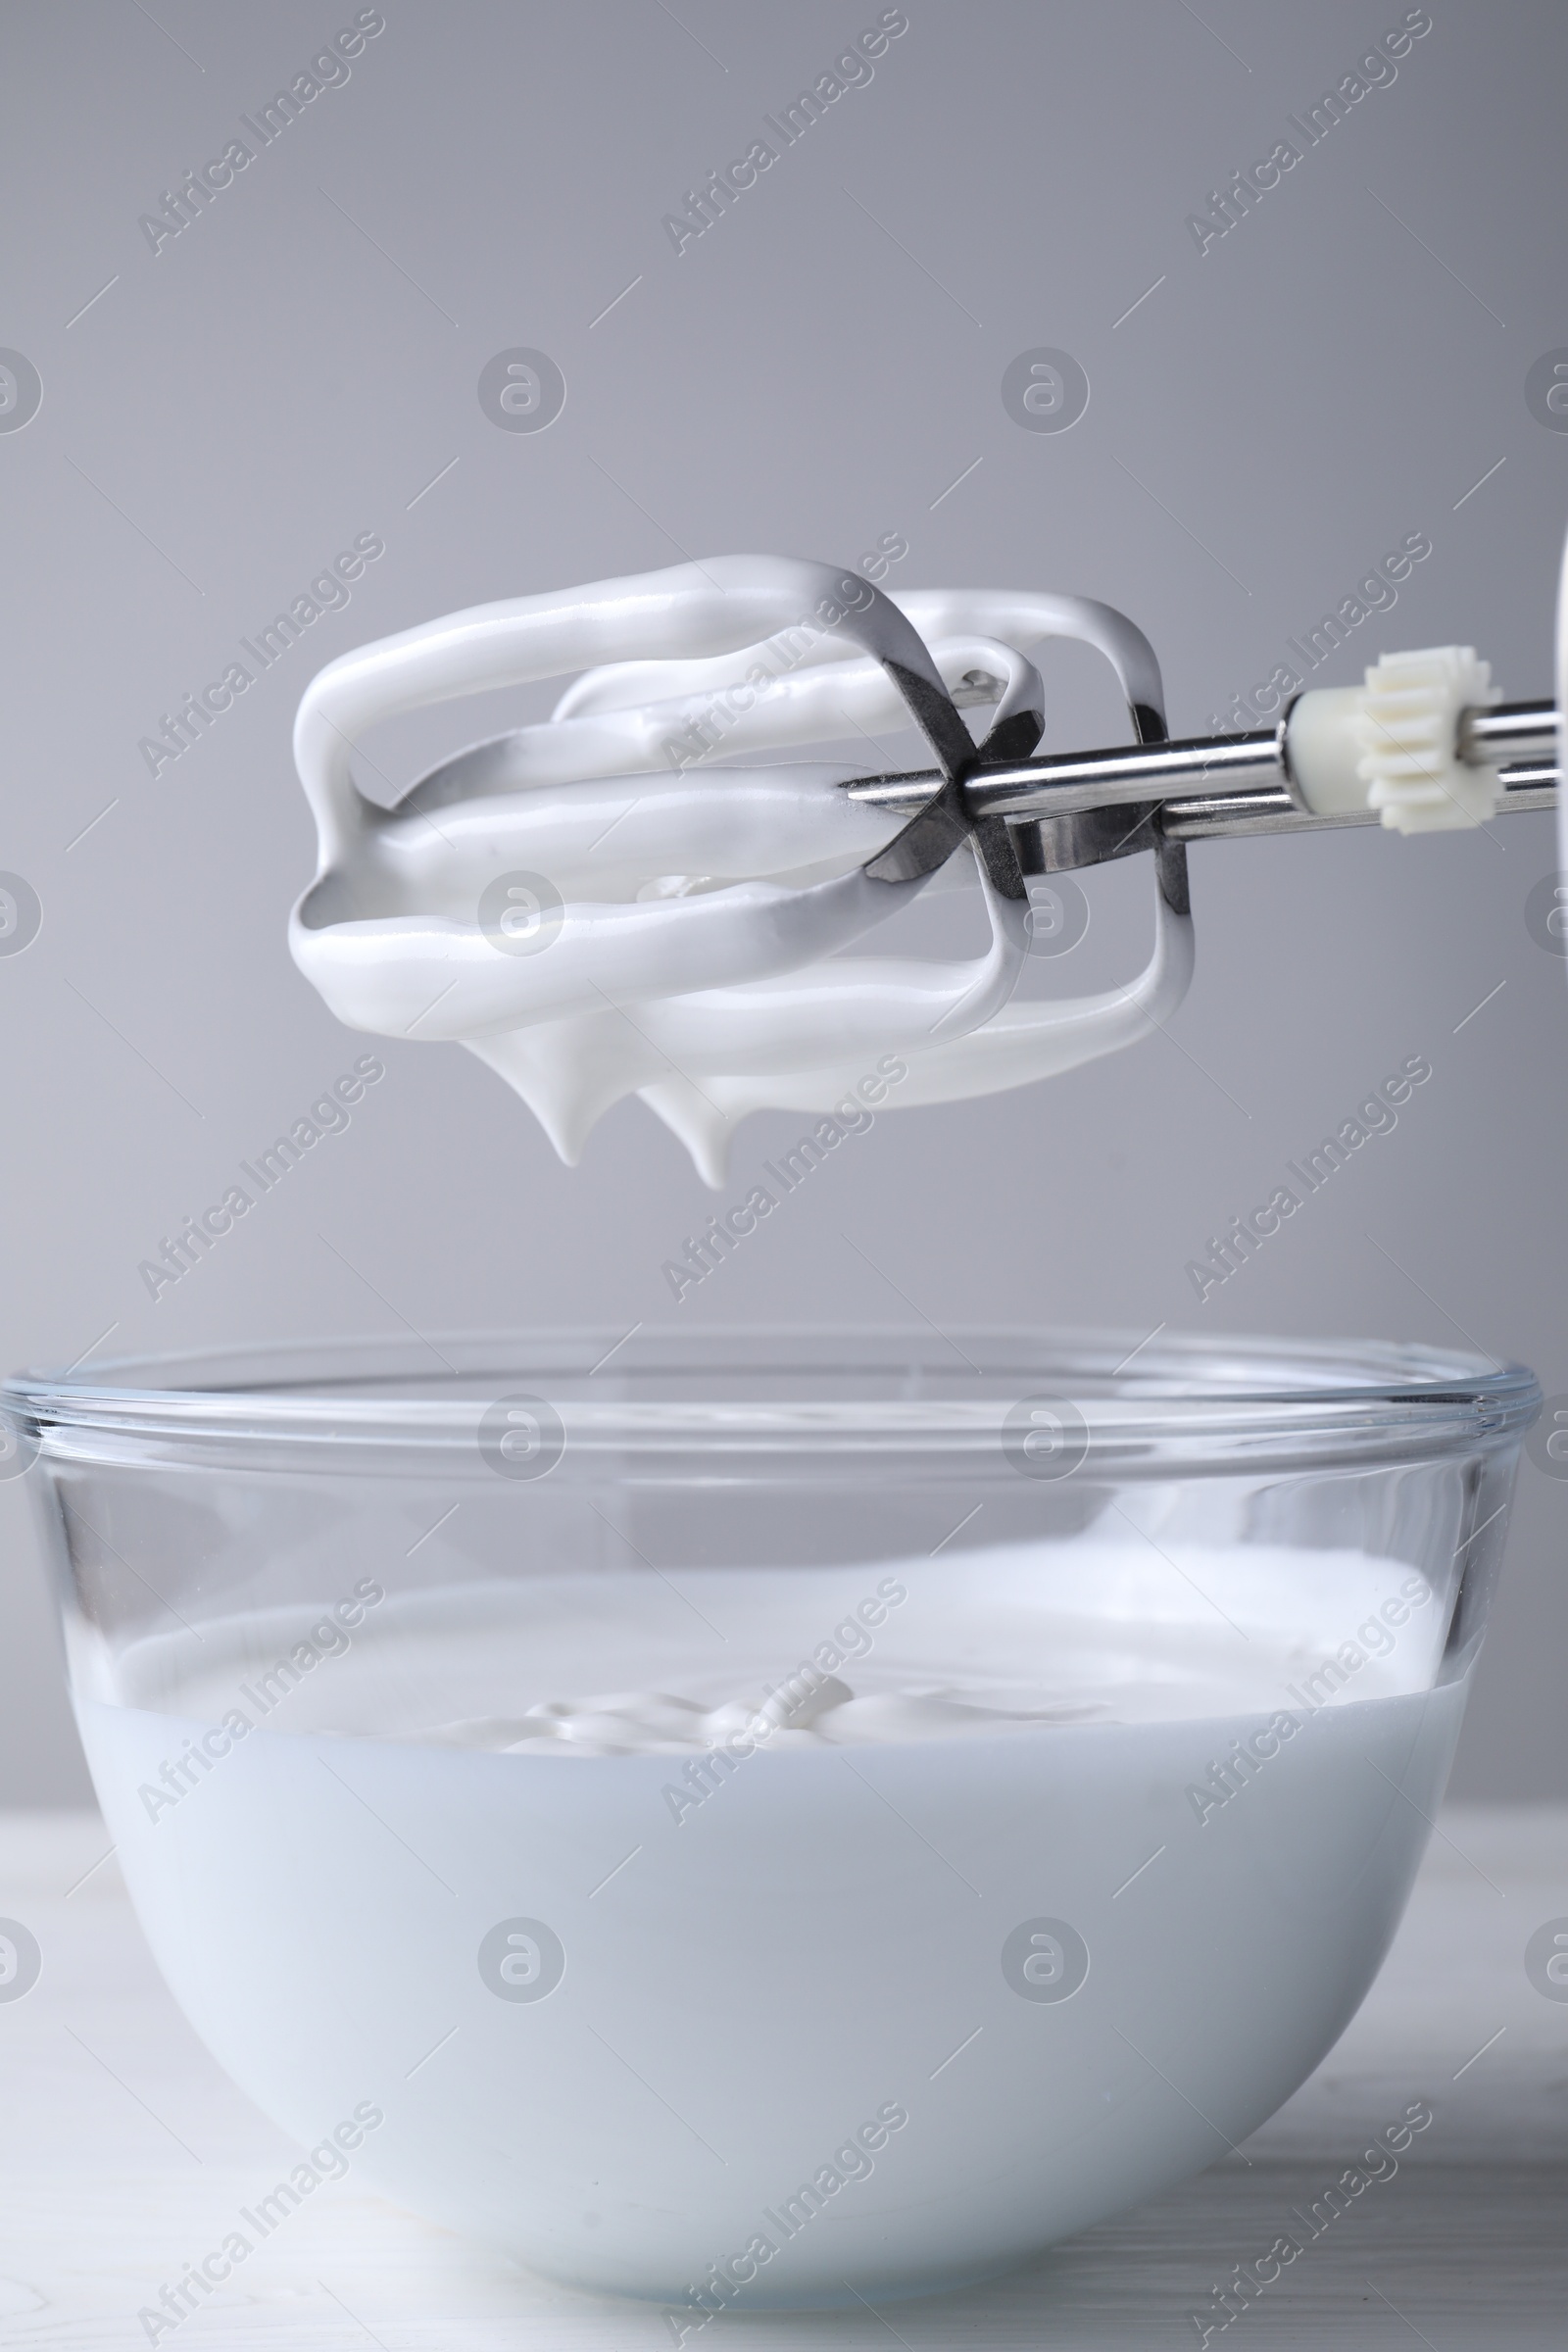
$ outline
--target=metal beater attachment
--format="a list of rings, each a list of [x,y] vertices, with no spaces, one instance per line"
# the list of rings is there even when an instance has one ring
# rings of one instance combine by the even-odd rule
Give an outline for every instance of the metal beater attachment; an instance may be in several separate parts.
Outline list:
[[[878,1106],[946,1103],[1032,1083],[1134,1044],[1169,1022],[1194,971],[1185,846],[1191,839],[1375,820],[1406,832],[1482,824],[1499,808],[1551,806],[1556,779],[1552,706],[1498,709],[1487,666],[1465,648],[1384,658],[1358,687],[1299,694],[1276,730],[1169,743],[1153,649],[1126,616],[1094,600],[1036,590],[926,589],[887,596],[859,572],[774,556],[729,557],[468,608],[342,656],[310,682],[295,726],[295,761],[318,829],[318,866],[289,924],[293,957],[338,1016],[359,1032],[463,1043],[528,1103],[568,1164],[606,1111],[635,1094],[682,1140],[708,1183],[718,1185],[737,1124],[759,1108],[809,1113],[824,1151]],[[1120,986],[1079,998],[1039,997],[1018,986],[1034,941],[1029,880],[1146,850],[1155,857],[1154,941],[1146,969]],[[358,788],[356,743],[373,723],[424,706],[549,678],[571,678],[550,718],[454,753],[387,808]],[[1116,673],[1133,744],[1039,758],[1047,697],[1033,649],[1062,636],[1096,648]],[[977,887],[990,936],[980,955],[949,961],[863,947],[943,872]],[[936,764],[903,774],[856,775],[838,762],[780,763],[772,757],[912,723]],[[984,733],[971,733],[964,710],[989,713]]]
[[[1133,706],[1134,745],[1004,760],[979,751],[956,787],[974,823],[1004,819],[1025,874],[1049,874],[1199,840],[1379,823],[1405,833],[1474,827],[1502,811],[1551,809],[1557,802],[1557,710],[1551,702],[1498,704],[1487,668],[1468,648],[1386,656],[1367,672],[1363,686],[1298,693],[1273,729],[1168,741],[1155,711]],[[842,788],[855,800],[912,814],[952,782],[937,770],[922,770],[857,777]]]

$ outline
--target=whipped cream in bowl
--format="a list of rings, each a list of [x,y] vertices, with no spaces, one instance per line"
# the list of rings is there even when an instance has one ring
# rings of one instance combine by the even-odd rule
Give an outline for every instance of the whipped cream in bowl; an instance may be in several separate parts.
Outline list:
[[[437,1336],[449,1371],[431,1380],[426,1351],[374,1342],[101,1367],[11,1384],[55,1558],[75,1705],[103,1809],[152,1949],[192,2023],[233,2078],[309,2150],[339,2146],[362,2181],[568,2284],[655,2300],[672,2342],[698,2340],[715,2314],[887,2300],[983,2278],[1210,2163],[1257,2127],[1321,2059],[1360,2001],[1396,1928],[1446,1777],[1481,1638],[1519,1442],[1540,1402],[1531,1375],[1416,1348],[1152,1341],[1008,1334],[793,1333],[642,1333],[601,1363],[613,1335]]]

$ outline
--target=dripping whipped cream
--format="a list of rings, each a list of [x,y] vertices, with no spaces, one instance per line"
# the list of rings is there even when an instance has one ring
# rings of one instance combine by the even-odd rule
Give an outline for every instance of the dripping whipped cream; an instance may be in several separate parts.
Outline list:
[[[986,854],[962,827],[918,871],[871,871],[907,820],[843,792],[856,767],[732,761],[906,726],[913,714],[950,773],[974,744],[952,698],[995,703],[989,739],[1032,749],[1044,719],[1044,688],[1029,652],[1054,635],[1091,642],[1113,665],[1130,708],[1161,710],[1158,667],[1142,633],[1108,606],[1042,592],[932,590],[888,597],[861,575],[786,558],[733,557],[472,608],[357,650],[318,672],[301,703],[295,759],[318,830],[319,865],[290,923],[293,957],[342,1021],[377,1035],[461,1042],[515,1089],[568,1163],[612,1104],[635,1094],[679,1137],[710,1185],[721,1182],[735,1126],[753,1109],[829,1110],[881,1054],[908,1060],[900,1107],[952,1101],[1026,1084],[1140,1040],[1181,1001],[1192,971],[1191,921],[1159,897],[1152,960],[1129,986],[1067,1002],[1012,1001],[1029,947],[1028,900],[1005,828],[993,825]],[[571,675],[551,718],[459,752],[384,808],[362,796],[352,775],[355,746],[371,725],[425,705],[514,684]],[[978,893],[991,928],[985,951],[959,962],[867,954],[863,943],[937,877]],[[691,747],[709,744],[724,758],[694,763]]]

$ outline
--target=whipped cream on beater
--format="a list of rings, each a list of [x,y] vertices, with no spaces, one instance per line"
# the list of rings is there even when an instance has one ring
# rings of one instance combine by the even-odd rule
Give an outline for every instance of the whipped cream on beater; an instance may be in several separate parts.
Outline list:
[[[1025,757],[1044,725],[1044,686],[1026,651],[1050,635],[1082,638],[1111,660],[1130,707],[1160,713],[1160,677],[1147,639],[1108,606],[1041,592],[934,590],[890,598],[862,576],[793,559],[733,557],[472,608],[357,650],[318,672],[301,703],[295,758],[318,829],[319,870],[290,921],[293,957],[347,1025],[383,1035],[461,1041],[514,1087],[569,1164],[604,1112],[634,1092],[672,1129],[715,1187],[739,1119],[763,1106],[826,1112],[890,1050],[908,1059],[900,1106],[959,1099],[1031,1082],[1136,1041],[1179,1004],[1192,971],[1191,922],[1159,898],[1153,959],[1132,985],[1071,1002],[1010,1003],[1029,946],[1027,893],[1004,822],[971,828],[948,784],[912,821],[844,794],[853,766],[697,764],[697,755],[767,753],[916,721],[950,780],[976,747],[952,698],[996,704],[986,747],[996,756]],[[455,696],[581,671],[546,721],[477,745],[444,762],[385,810],[361,795],[351,773],[356,742],[376,721]],[[986,953],[957,963],[849,953],[947,868],[979,890],[992,929]]]

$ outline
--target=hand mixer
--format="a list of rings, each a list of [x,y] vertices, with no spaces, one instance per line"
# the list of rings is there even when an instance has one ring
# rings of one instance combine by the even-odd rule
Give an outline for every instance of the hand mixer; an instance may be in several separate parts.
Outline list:
[[[673,1129],[716,1186],[736,1123],[752,1109],[932,1103],[1028,1083],[1129,1044],[1165,1022],[1194,967],[1185,845],[1196,840],[1376,823],[1406,833],[1475,827],[1499,812],[1556,804],[1558,712],[1552,703],[1502,704],[1473,650],[1452,647],[1382,656],[1357,686],[1300,691],[1266,730],[1169,741],[1153,648],[1128,617],[1096,600],[1031,591],[881,591],[859,572],[783,558],[731,557],[469,609],[345,655],[311,682],[296,722],[295,759],[318,823],[321,861],[290,924],[295,960],[348,1024],[388,1035],[462,1041],[519,1092],[569,1162],[604,1110],[635,1092]],[[1054,876],[1145,851],[1154,856],[1156,935],[1152,962],[1129,986],[1066,1002],[1016,999],[1031,941],[1031,897]],[[388,809],[362,795],[351,774],[357,738],[372,723],[437,700],[575,673],[549,720],[475,744],[428,771]],[[1132,743],[1040,756],[1046,693],[1029,650],[1052,636],[1087,641],[1110,662],[1128,709]],[[957,963],[852,952],[937,878],[977,884],[992,930],[987,953]],[[913,722],[936,763],[897,772],[825,765],[741,764],[742,758]],[[978,742],[962,710],[991,712]]]

